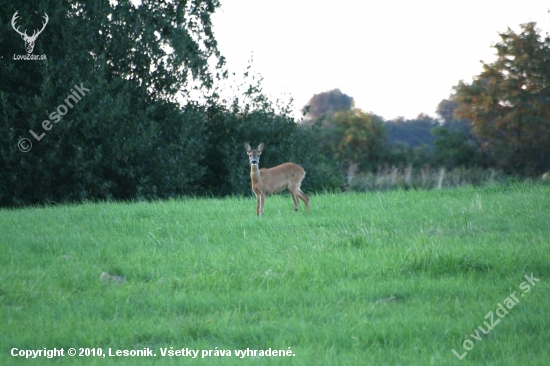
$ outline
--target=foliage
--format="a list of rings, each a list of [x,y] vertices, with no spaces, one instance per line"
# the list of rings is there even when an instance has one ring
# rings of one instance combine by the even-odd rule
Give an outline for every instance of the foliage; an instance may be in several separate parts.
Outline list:
[[[250,181],[250,166],[242,144],[246,141],[256,146],[262,141],[265,145],[260,166],[268,168],[290,161],[297,163],[306,170],[306,177],[301,185],[304,190],[327,191],[338,190],[341,186],[341,179],[334,165],[318,153],[319,145],[318,128],[314,126],[308,127],[299,125],[288,113],[276,113],[276,107],[266,100],[261,109],[256,109],[246,102],[242,108],[237,107],[238,101],[234,101],[233,108],[229,109],[218,103],[210,104],[207,111],[206,133],[209,141],[201,148],[204,154],[202,166],[207,170],[200,180],[201,190],[217,195],[232,195],[251,194]]]
[[[384,123],[382,119],[374,114],[365,112],[359,109],[352,109],[354,110],[336,112],[329,121],[329,124],[323,129],[323,139],[322,152],[328,157],[337,161],[341,166],[346,168],[352,164],[357,164],[361,170],[371,169],[379,164],[383,155],[385,136]]]
[[[449,168],[456,167],[467,167],[482,166],[482,156],[477,146],[473,144],[464,131],[460,130],[453,130],[443,127],[438,127],[431,132],[438,137],[435,141],[434,154],[434,160],[437,165]]]
[[[1,81],[0,108],[0,205],[17,205],[85,199],[115,198],[119,199],[165,197],[193,191],[193,184],[205,171],[198,165],[200,158],[199,141],[204,129],[202,109],[190,103],[183,114],[174,99],[175,92],[187,93],[186,88],[193,82],[199,82],[207,89],[216,78],[207,66],[212,59],[217,59],[220,67],[223,61],[217,50],[211,29],[210,15],[219,4],[215,1],[163,2],[144,0],[136,7],[129,1],[79,1],[36,3],[18,0],[7,4],[0,16]],[[51,19],[36,44],[35,53],[47,55],[46,61],[19,61],[7,57],[23,52],[22,41],[8,24],[17,9],[22,19],[21,28],[34,28],[45,12]],[[74,84],[90,90],[58,120],[52,120],[52,114],[61,105],[67,106],[67,96],[71,94]],[[25,154],[18,150],[17,143],[22,138],[30,139],[34,147]],[[39,141],[32,137],[28,130],[46,135]]]
[[[401,168],[408,166],[412,166],[416,168],[419,168],[426,165],[430,166],[435,164],[434,157],[434,151],[433,147],[424,144],[420,146],[414,147],[404,144],[388,144],[388,148],[385,150],[383,160],[384,166],[397,166]]]
[[[483,149],[487,151],[500,167],[510,172],[534,173],[550,169],[550,40],[548,36],[543,39],[534,22],[521,25],[522,30],[519,34],[511,30],[500,34],[501,41],[495,45],[499,59],[490,64],[484,63],[484,71],[474,79],[470,85],[461,81],[455,88],[452,98],[458,105],[458,117],[471,120],[475,134],[484,141]]]
[[[425,114],[421,114],[415,119],[409,120],[402,117],[386,121],[385,124],[387,131],[387,139],[390,144],[401,145],[407,145],[414,148],[419,147],[423,145],[432,146],[435,139],[431,132],[433,128],[440,126],[439,122],[435,119]]]
[[[242,148],[244,139],[263,139],[267,148],[265,163],[272,164],[293,158],[309,172],[303,187],[313,189],[334,189],[340,180],[332,178],[334,168],[315,153],[314,128],[300,128],[285,110],[276,111],[258,87],[253,85],[244,93],[252,100],[243,106],[225,104],[218,96],[217,84],[227,73],[212,32],[211,15],[219,5],[219,1],[199,0],[184,2],[143,0],[138,6],[129,1],[77,1],[37,3],[18,0],[8,4],[0,15],[0,81],[0,207],[90,199],[156,199],[188,194],[228,195],[248,192],[248,175]],[[36,42],[35,53],[47,55],[46,61],[24,61],[11,59],[11,55],[24,52],[22,39],[10,28],[11,16],[18,10],[21,29],[40,26],[41,17],[46,12],[51,20]],[[67,104],[75,85],[86,90],[77,102]],[[18,148],[18,141],[23,138],[31,140],[32,150],[24,154]],[[66,115],[54,117],[59,105],[67,109]],[[38,135],[45,134],[39,141],[28,130]],[[203,96],[201,104],[192,100]]]
[[[425,114],[420,113],[416,119],[405,119],[402,117],[387,121],[383,124],[386,130],[387,141],[383,160],[385,165],[392,166],[398,166],[402,168],[409,166],[419,168],[425,165],[430,165],[435,164],[434,153],[434,142],[436,138],[431,131],[440,126],[439,121]]]
[[[448,168],[455,167],[488,167],[494,165],[482,148],[482,140],[474,133],[471,121],[458,118],[456,112],[458,108],[458,104],[452,100],[444,99],[439,104],[436,112],[440,117],[442,121],[441,127],[434,128],[431,133],[436,136],[434,154],[434,159],[438,165]]]
[[[341,92],[339,88],[333,90],[316,94],[310,99],[308,103],[302,110],[306,118],[301,122],[306,125],[311,125],[324,116],[330,119],[336,112],[347,111],[351,110],[354,106],[354,101],[352,97]]]
[[[520,34],[510,30],[501,34],[502,41],[495,45],[499,59],[491,64],[484,64],[484,72],[477,76],[471,84],[460,82],[450,100],[443,100],[438,106],[439,121],[423,114],[412,120],[401,118],[384,122],[387,139],[378,144],[378,157],[370,149],[374,144],[361,144],[358,135],[369,135],[368,129],[352,128],[346,133],[335,125],[337,116],[335,104],[345,112],[350,108],[344,103],[336,103],[341,92],[337,90],[315,95],[309,103],[315,108],[305,109],[320,122],[324,123],[323,137],[326,145],[323,151],[329,158],[338,160],[341,166],[346,167],[361,160],[360,171],[374,171],[376,164],[402,167],[427,165],[444,167],[448,169],[459,167],[499,168],[509,174],[537,174],[550,170],[550,37],[542,37],[534,22],[522,25]],[[340,143],[342,136],[346,136],[350,142]],[[341,121],[354,121],[348,117],[340,117]],[[313,123],[315,119],[309,118],[306,122]]]

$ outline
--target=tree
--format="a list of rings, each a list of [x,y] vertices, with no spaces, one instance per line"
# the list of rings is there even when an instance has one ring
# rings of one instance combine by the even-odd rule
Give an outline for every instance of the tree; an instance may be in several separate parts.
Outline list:
[[[484,71],[469,84],[462,82],[455,86],[452,98],[458,105],[457,116],[471,121],[475,135],[484,141],[483,147],[503,169],[512,172],[534,173],[550,169],[550,39],[547,35],[543,40],[534,22],[521,25],[522,30],[519,34],[511,30],[500,34],[501,41],[495,45],[499,59],[490,64],[483,63]]]
[[[387,131],[388,142],[392,144],[401,144],[413,147],[418,147],[423,145],[432,146],[434,141],[434,138],[430,131],[435,127],[439,127],[439,122],[435,119],[421,112],[416,119],[407,120],[402,117],[387,121],[385,124]]]
[[[470,168],[471,167],[482,166],[482,156],[480,152],[468,137],[464,131],[460,130],[453,130],[443,127],[437,127],[432,130],[433,135],[437,137],[433,154],[435,163],[449,168],[462,167]]]
[[[443,99],[438,105],[436,112],[440,119],[442,127],[452,131],[461,130],[469,135],[473,134],[471,121],[465,119],[461,119],[456,116],[456,113],[458,109],[458,104],[456,101],[448,99]]]
[[[144,0],[135,5],[133,1],[92,0],[47,2],[15,0],[7,4],[0,16],[0,91],[0,207],[73,201],[110,199],[121,200],[159,199],[187,194],[217,196],[250,193],[249,169],[242,146],[243,141],[265,142],[269,147],[262,159],[262,163],[271,166],[290,160],[298,162],[309,172],[303,186],[305,190],[331,190],[340,188],[341,180],[332,163],[318,153],[317,127],[301,128],[291,116],[290,109],[274,106],[262,92],[260,84],[251,85],[241,94],[246,103],[228,102],[219,97],[220,81],[227,73],[222,67],[224,62],[212,33],[211,15],[220,4],[217,0],[162,1]],[[12,59],[12,55],[26,53],[24,41],[9,25],[17,9],[19,29],[40,29],[44,15],[48,14],[49,22],[35,44],[34,53],[48,56],[45,61],[22,61]],[[21,138],[32,140],[32,150],[24,153],[17,148]],[[83,89],[78,101],[72,95]],[[41,136],[39,142],[29,131]],[[200,103],[190,97],[199,95]]]
[[[334,114],[331,125],[323,131],[324,141],[324,146],[323,150],[324,154],[337,160],[343,168],[347,168],[351,164],[358,164],[359,169],[364,171],[373,169],[379,165],[380,161],[384,154],[384,146],[386,138],[383,119],[371,113],[365,112],[359,109],[355,109],[348,111],[341,111]]]
[[[448,168],[484,166],[488,165],[487,157],[485,157],[481,148],[481,141],[474,135],[472,125],[470,120],[460,119],[455,115],[459,105],[455,101],[444,99],[439,104],[436,111],[442,121],[441,126],[433,128],[431,132],[436,138],[434,144],[434,163]]]
[[[301,111],[305,114],[305,118],[301,123],[307,125],[312,125],[320,118],[324,116],[329,119],[337,112],[342,111],[350,111],[354,106],[354,102],[353,98],[343,93],[338,89],[320,93],[313,96],[308,103]]]
[[[217,0],[165,1],[142,0],[138,6],[127,0],[91,0],[52,2],[14,0],[5,4],[0,15],[0,114],[0,206],[87,199],[136,199],[172,196],[193,191],[204,173],[200,148],[206,140],[204,132],[205,109],[193,103],[187,104],[183,111],[176,99],[176,95],[188,96],[192,86],[208,90],[221,74],[222,59],[212,32],[210,16],[219,5]],[[11,56],[26,53],[22,39],[9,25],[16,10],[18,14],[17,25],[22,29],[40,29],[44,15],[48,13],[49,21],[35,44],[34,53],[48,57],[42,61],[21,61]],[[66,104],[76,85],[86,90],[77,103]],[[24,153],[16,147],[23,137],[33,143],[31,151]],[[38,136],[46,135],[38,141],[28,130],[32,130]],[[54,113],[66,111],[59,120]]]

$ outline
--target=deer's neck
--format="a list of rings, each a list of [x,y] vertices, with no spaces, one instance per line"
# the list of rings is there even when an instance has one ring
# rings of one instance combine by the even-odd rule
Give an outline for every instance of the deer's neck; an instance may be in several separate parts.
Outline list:
[[[254,184],[260,182],[261,180],[260,170],[258,165],[251,165],[251,171],[250,175],[252,183]]]

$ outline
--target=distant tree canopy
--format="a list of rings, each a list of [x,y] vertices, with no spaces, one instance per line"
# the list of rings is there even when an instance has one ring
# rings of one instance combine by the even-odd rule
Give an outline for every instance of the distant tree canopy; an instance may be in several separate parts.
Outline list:
[[[384,145],[386,140],[383,119],[373,114],[365,112],[359,109],[351,109],[353,110],[336,112],[331,119],[331,123],[323,131],[322,135],[324,138],[323,143],[320,147],[322,152],[327,156],[338,161],[341,167],[345,170],[351,164],[357,164],[360,169],[365,170],[369,170],[374,168],[381,163],[381,159],[384,154],[385,149]]]
[[[392,144],[400,144],[407,145],[414,148],[423,145],[433,146],[435,138],[431,132],[432,129],[440,125],[438,120],[427,115],[421,113],[416,119],[408,120],[401,117],[393,120],[388,120],[385,124],[387,131],[388,142]]]
[[[470,85],[461,81],[454,89],[452,100],[458,104],[457,116],[471,121],[475,133],[483,142],[483,148],[496,162],[502,168],[511,172],[533,173],[550,169],[550,37],[542,38],[536,24],[532,22],[521,25],[522,30],[519,34],[511,30],[500,34],[501,41],[495,45],[498,57],[497,61],[490,64],[483,63],[484,70]]]
[[[330,91],[320,93],[313,96],[308,103],[302,110],[305,115],[305,119],[301,122],[306,125],[310,125],[316,122],[320,118],[324,116],[329,118],[337,112],[342,111],[350,111],[354,106],[354,102],[353,98],[343,93],[338,88]]]

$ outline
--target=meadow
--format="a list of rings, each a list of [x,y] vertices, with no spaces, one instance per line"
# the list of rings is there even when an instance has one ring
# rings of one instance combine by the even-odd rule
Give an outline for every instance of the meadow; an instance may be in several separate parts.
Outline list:
[[[263,218],[256,217],[254,198],[201,199],[185,198],[158,202],[88,203],[0,211],[0,365],[182,365],[550,365],[550,185],[510,184],[468,188],[310,195],[311,213],[306,213],[302,202],[294,214],[289,194],[267,196]],[[64,349],[64,357],[26,359],[14,351]],[[116,351],[149,350],[157,356],[116,356]],[[166,352],[184,349],[183,355],[171,356]],[[68,356],[69,348],[75,348],[77,356]]]

